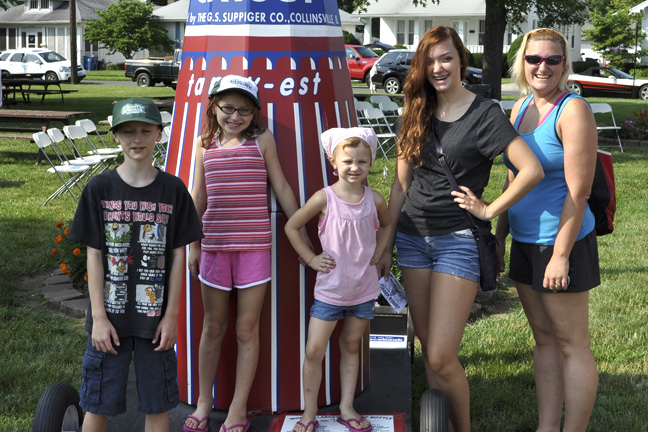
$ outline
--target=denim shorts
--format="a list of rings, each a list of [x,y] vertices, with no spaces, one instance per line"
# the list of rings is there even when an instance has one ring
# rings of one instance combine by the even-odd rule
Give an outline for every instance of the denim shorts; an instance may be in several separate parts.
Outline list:
[[[132,354],[134,353],[134,364],[138,397],[138,411],[144,414],[162,414],[177,406],[179,402],[179,392],[177,382],[177,361],[174,349],[160,352],[153,351],[159,344],[153,344],[151,339],[132,337],[119,337],[120,346],[115,346],[118,355],[97,351],[92,345],[91,337],[89,334],[87,347],[82,366],[83,377],[80,394],[80,404],[83,409],[94,414],[112,417],[127,411],[126,399],[127,387]]]
[[[336,321],[351,316],[361,319],[373,319],[374,317],[375,300],[371,300],[360,304],[349,306],[338,306],[329,304],[315,299],[310,311],[310,316],[325,321]]]
[[[480,281],[480,270],[478,250],[476,242],[470,229],[465,229],[447,234],[435,236],[418,236],[406,234],[399,231],[396,236],[397,260],[398,264],[401,268],[424,269],[429,269],[435,272],[450,274],[476,282]]]

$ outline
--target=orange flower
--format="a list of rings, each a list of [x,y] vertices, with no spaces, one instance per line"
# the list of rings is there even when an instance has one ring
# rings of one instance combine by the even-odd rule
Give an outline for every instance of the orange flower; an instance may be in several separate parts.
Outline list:
[[[73,253],[75,256],[79,256],[81,254],[81,250],[79,248],[75,248],[73,251]]]
[[[67,272],[68,277],[71,277],[72,275],[70,271]]]
[[[60,266],[60,270],[61,268],[62,272],[66,273],[68,272],[68,268],[66,264],[67,263],[61,263]]]
[[[57,222],[56,227],[60,227],[59,228],[63,226],[64,224],[62,221],[61,222]]]
[[[69,228],[65,228],[64,231],[65,236],[68,236],[69,232]]]
[[[88,272],[86,271],[85,274],[84,279],[87,283],[88,279]]]
[[[56,248],[52,250],[51,254],[54,256],[58,254],[58,248],[57,250]]]
[[[63,238],[60,234],[59,236],[56,237],[54,241],[56,242],[54,243],[58,243],[57,244],[62,242]]]

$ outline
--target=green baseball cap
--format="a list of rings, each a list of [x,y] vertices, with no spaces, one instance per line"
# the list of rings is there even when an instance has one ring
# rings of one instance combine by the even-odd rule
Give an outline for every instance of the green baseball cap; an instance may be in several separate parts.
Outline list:
[[[155,104],[152,99],[146,98],[134,97],[127,99],[121,100],[116,103],[113,108],[113,115],[112,124],[110,130],[114,130],[120,124],[133,121],[137,121],[157,125],[162,125],[162,121],[160,112],[158,108]]]

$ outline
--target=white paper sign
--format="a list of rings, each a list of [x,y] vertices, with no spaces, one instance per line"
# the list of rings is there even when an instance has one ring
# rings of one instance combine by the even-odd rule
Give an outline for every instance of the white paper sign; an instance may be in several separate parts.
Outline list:
[[[396,277],[390,272],[390,277],[386,282],[383,276],[379,281],[381,292],[383,296],[397,313],[400,313],[407,304],[407,299],[404,290]]]

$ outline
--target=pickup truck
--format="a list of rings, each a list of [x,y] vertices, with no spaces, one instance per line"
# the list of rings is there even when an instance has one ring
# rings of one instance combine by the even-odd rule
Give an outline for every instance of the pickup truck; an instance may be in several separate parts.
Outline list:
[[[136,82],[138,86],[143,87],[153,86],[160,81],[165,85],[175,88],[180,67],[182,50],[177,49],[174,54],[172,59],[158,59],[154,58],[144,59],[129,59],[125,61],[124,69],[126,77],[130,77]]]

